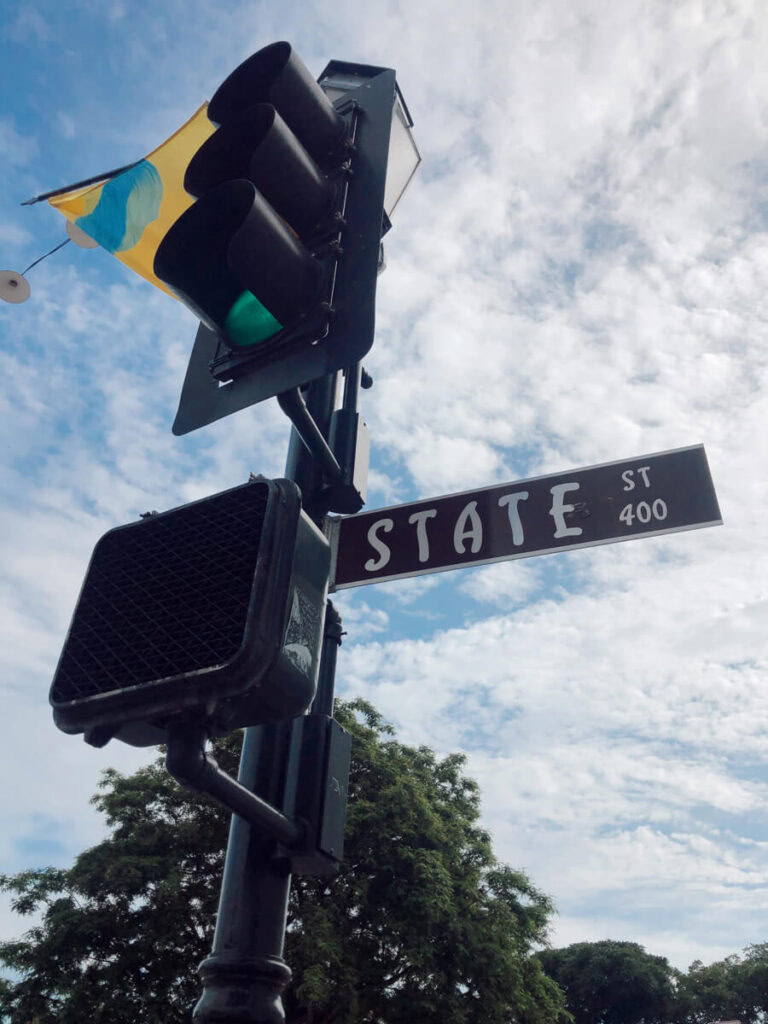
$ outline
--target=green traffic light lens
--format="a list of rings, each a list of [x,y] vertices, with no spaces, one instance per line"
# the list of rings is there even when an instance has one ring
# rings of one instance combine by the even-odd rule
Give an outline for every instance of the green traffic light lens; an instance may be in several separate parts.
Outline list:
[[[238,348],[246,348],[257,344],[271,337],[280,331],[283,326],[249,290],[242,292],[230,309],[225,320],[224,328],[229,338]]]

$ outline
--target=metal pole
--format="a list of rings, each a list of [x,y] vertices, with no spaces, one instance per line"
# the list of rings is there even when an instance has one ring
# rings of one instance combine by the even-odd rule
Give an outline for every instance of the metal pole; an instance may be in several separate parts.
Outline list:
[[[242,817],[233,813],[212,952],[199,968],[203,984],[203,993],[193,1012],[193,1021],[205,1024],[285,1024],[281,995],[292,976],[282,957],[290,886],[288,862],[275,860],[276,841],[254,828]],[[245,731],[238,779],[241,785],[269,800],[279,802],[287,734],[252,726]]]
[[[341,644],[343,634],[341,617],[333,603],[329,600],[326,606],[326,614],[323,643],[317,691],[311,710],[311,714],[321,714],[333,718],[333,712],[336,662],[338,649]]]
[[[193,1012],[194,1024],[285,1024],[282,993],[292,977],[283,955],[291,877],[287,859],[276,859],[277,843],[233,813],[212,952],[199,967],[204,991]],[[254,726],[245,730],[238,780],[241,786],[279,807],[289,766],[290,726],[289,722],[270,726]],[[322,470],[292,427],[285,476],[296,481],[302,491],[304,508],[312,516],[312,499],[322,484]],[[313,383],[307,391],[307,406],[326,441],[336,397],[337,373],[333,373]],[[337,644],[325,641],[322,656],[334,649],[330,680],[321,660],[320,675],[325,704],[333,701],[333,671]]]

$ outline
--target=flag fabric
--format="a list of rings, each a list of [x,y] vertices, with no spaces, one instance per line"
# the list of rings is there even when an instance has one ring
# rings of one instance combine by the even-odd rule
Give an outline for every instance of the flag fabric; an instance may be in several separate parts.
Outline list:
[[[103,182],[55,196],[48,200],[51,205],[119,260],[157,287],[172,295],[167,286],[154,275],[153,266],[156,250],[169,228],[196,199],[184,190],[183,182],[186,169],[193,155],[216,129],[208,118],[206,101],[191,118],[166,141],[138,163]]]

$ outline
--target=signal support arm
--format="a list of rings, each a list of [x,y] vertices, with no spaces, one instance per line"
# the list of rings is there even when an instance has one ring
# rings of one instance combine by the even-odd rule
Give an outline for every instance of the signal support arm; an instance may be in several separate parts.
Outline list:
[[[267,802],[222,771],[215,760],[205,751],[206,731],[200,727],[183,723],[169,726],[166,765],[168,772],[183,785],[211,795],[241,817],[269,834],[289,848],[300,846],[306,837],[303,825],[288,818]]]

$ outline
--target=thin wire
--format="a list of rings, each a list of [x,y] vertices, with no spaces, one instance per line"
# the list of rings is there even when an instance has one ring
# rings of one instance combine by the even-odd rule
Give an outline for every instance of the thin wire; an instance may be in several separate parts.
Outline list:
[[[43,260],[57,251],[70,242],[73,239],[67,238],[61,243],[29,265],[22,273],[20,276],[24,276],[27,272]]]

